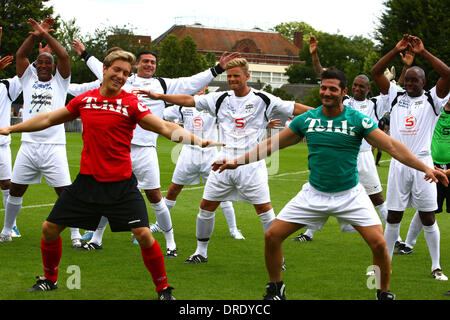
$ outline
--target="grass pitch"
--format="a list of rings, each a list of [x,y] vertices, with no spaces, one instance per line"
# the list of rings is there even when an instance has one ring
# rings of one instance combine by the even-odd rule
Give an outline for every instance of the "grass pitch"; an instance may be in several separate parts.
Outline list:
[[[70,232],[67,228],[63,233],[63,252],[59,270],[58,290],[44,293],[31,293],[26,290],[34,284],[36,275],[43,274],[40,247],[41,225],[49,213],[57,196],[53,189],[47,186],[43,178],[43,184],[30,186],[24,197],[22,210],[16,221],[23,238],[14,238],[12,243],[0,243],[1,281],[0,300],[140,300],[155,299],[156,295],[151,278],[142,261],[139,247],[132,244],[130,233],[111,233],[109,228],[105,231],[102,251],[78,251],[71,248]],[[174,295],[180,300],[261,300],[268,278],[264,262],[264,244],[262,226],[252,206],[241,202],[234,203],[238,228],[242,230],[245,240],[235,240],[230,237],[227,224],[219,207],[216,213],[215,229],[208,250],[208,263],[199,265],[187,265],[183,262],[196,249],[195,224],[203,189],[202,185],[184,188],[172,213],[172,218],[179,257],[174,259],[166,259],[166,269],[170,285],[175,287]],[[373,300],[376,291],[367,287],[366,269],[371,263],[371,252],[358,233],[342,234],[335,218],[330,218],[321,232],[315,232],[314,242],[302,243],[290,241],[296,234],[286,240],[283,247],[288,269],[283,274],[288,300]],[[431,261],[422,232],[412,255],[404,256],[394,256],[391,289],[399,300],[449,300],[443,293],[450,289],[449,281],[436,281],[430,276]],[[307,165],[307,148],[305,144],[299,144],[278,153],[269,165],[269,182],[273,207],[276,213],[299,191],[308,178]],[[163,195],[167,191],[175,165],[171,159],[175,144],[161,137],[158,143],[158,151]],[[441,232],[441,266],[446,274],[450,276],[450,214],[442,213],[436,216]],[[82,146],[81,134],[67,133],[67,150],[72,180],[77,176]],[[404,214],[400,235],[405,239],[414,210],[409,208]],[[387,180],[389,157],[385,154],[379,172],[384,188]],[[73,289],[73,265],[80,270],[80,289]],[[11,146],[14,160],[20,143],[20,134],[13,134]],[[154,235],[165,252],[165,241],[162,234]],[[150,221],[156,221],[151,207],[147,202]]]

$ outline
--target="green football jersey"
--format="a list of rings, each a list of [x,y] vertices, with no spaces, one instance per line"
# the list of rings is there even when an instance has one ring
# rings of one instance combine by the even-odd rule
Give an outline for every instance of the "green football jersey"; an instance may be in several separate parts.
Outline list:
[[[432,157],[434,162],[438,164],[446,164],[450,163],[450,112],[443,109],[435,128],[432,140],[431,149]]]
[[[322,111],[323,106],[321,106],[296,117],[291,123],[289,127],[295,134],[306,137],[309,151],[308,158],[308,166],[310,171],[309,180],[310,184],[316,189],[323,192],[338,192],[350,189],[357,185],[359,181],[357,167],[357,159],[362,140],[364,138],[377,127],[376,123],[369,117],[351,108],[344,106],[343,112],[336,118],[327,118]]]

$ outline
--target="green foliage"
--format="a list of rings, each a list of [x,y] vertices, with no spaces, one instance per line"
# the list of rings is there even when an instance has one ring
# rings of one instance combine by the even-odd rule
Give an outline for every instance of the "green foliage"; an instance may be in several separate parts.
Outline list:
[[[263,90],[276,96],[282,99],[283,100],[290,101],[294,101],[295,99],[294,95],[291,94],[286,91],[282,88],[277,88],[273,89],[271,85],[266,85],[263,89]]]
[[[289,66],[286,70],[285,74],[289,77],[288,82],[291,83],[315,83],[317,82],[317,78],[312,67],[313,66],[302,64],[294,64]]]
[[[32,18],[37,21],[41,21],[45,18],[53,15],[53,6],[47,7],[45,3],[49,0],[0,0],[0,25],[3,29],[3,35],[1,41],[0,54],[1,56],[14,55],[31,30],[27,22],[27,18]],[[15,67],[15,63],[12,64],[4,70],[0,71],[0,78],[12,77],[16,74]],[[37,48],[32,54],[32,58],[37,55]]]
[[[294,38],[294,33],[297,31],[301,30],[303,33],[303,37],[304,43],[307,39],[309,42],[309,34],[313,34],[317,35],[318,31],[308,24],[304,22],[292,21],[290,22],[281,23],[272,28],[272,30],[277,32],[292,42]]]
[[[200,72],[215,64],[215,56],[212,52],[204,56],[198,53],[197,52],[197,45],[191,36],[187,36],[180,41],[176,35],[171,34],[167,36],[161,44],[160,49],[161,56],[158,64],[157,73],[158,76],[172,78],[176,78],[184,76],[190,76]]]
[[[319,93],[319,87],[318,87],[316,88],[315,88],[308,90],[308,93],[300,102],[306,105],[313,107],[317,107],[321,105],[322,105],[321,99]]]
[[[390,51],[401,39],[403,34],[410,34],[421,38],[427,50],[446,63],[450,60],[450,47],[448,34],[450,34],[450,20],[448,17],[448,11],[449,5],[448,1],[434,0],[389,0],[384,3],[386,8],[385,12],[381,15],[379,26],[376,30],[375,38],[380,42],[380,49],[382,56]],[[439,77],[427,60],[417,56],[414,64],[419,66],[426,71],[428,88],[434,86]],[[400,59],[396,59],[393,63],[397,70],[401,70],[402,64]]]

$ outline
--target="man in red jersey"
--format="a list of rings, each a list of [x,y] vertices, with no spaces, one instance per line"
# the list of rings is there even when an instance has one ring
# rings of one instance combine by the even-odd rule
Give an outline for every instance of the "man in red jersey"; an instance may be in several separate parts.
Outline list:
[[[101,87],[76,97],[64,108],[40,115],[19,124],[5,128],[0,128],[0,133],[5,135],[15,132],[26,132],[37,131],[81,117],[83,128],[82,136],[84,144],[81,156],[80,172],[73,184],[63,191],[42,227],[43,235],[41,242],[44,276],[39,276],[36,284],[28,290],[33,291],[45,291],[57,289],[58,267],[62,251],[60,234],[66,226],[92,230],[96,228],[102,215],[107,217],[112,231],[131,231],[139,242],[144,263],[151,274],[160,300],[174,300],[171,292],[173,288],[168,285],[163,256],[160,248],[150,231],[145,202],[137,187],[137,183],[132,171],[130,153],[130,144],[136,124],[147,130],[155,132],[177,142],[199,145],[203,147],[216,146],[216,143],[194,136],[177,125],[163,120],[155,116],[133,95],[121,90],[130,73],[136,57],[132,54],[124,51],[116,51],[107,56],[104,61],[104,79]]]

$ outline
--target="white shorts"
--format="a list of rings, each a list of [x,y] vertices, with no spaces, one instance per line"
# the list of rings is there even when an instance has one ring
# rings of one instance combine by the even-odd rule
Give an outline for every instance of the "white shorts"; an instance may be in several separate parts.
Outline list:
[[[183,146],[178,159],[172,178],[172,182],[179,185],[195,185],[200,184],[201,181],[206,182],[212,167],[212,163],[217,159],[217,148],[209,148],[205,150],[189,147],[191,146]]]
[[[21,146],[17,154],[12,173],[11,182],[18,184],[28,185],[41,183],[42,176],[44,176],[47,184],[52,187],[63,187],[71,184],[71,180],[66,151],[66,146],[61,144],[42,144],[26,142],[22,142]]]
[[[424,180],[425,174],[422,172],[404,165],[392,158],[389,171],[386,197],[386,201],[388,210],[397,211],[403,211],[412,205],[417,211],[428,212],[437,210],[437,189],[435,183],[431,183]],[[433,168],[433,162],[431,156],[421,157],[419,159],[429,166]]]
[[[217,171],[211,171],[204,189],[203,199],[214,201],[243,201],[252,204],[262,204],[270,202],[270,193],[268,183],[268,176],[266,164],[264,160],[240,166],[234,170],[226,170],[221,173]]]
[[[11,178],[12,166],[12,161],[10,145],[9,143],[7,144],[0,145],[0,180],[10,180]]]
[[[327,193],[319,191],[314,188],[308,183],[303,185],[301,191],[283,208],[276,218],[283,221],[304,225],[309,229],[316,230],[321,230],[330,216],[334,216],[338,221],[343,232],[355,232],[353,225],[365,227],[368,226],[381,225],[381,222],[376,212],[370,199],[361,184],[345,191],[333,193]]]
[[[357,168],[359,177],[359,181],[365,189],[367,194],[370,195],[376,194],[382,192],[382,188],[375,162],[373,155],[370,149],[366,151],[363,151],[358,153]]]
[[[134,145],[131,145],[131,152],[132,170],[136,177],[138,182],[138,188],[142,190],[152,190],[160,188],[160,178],[159,165],[157,153],[155,147],[150,147]]]

